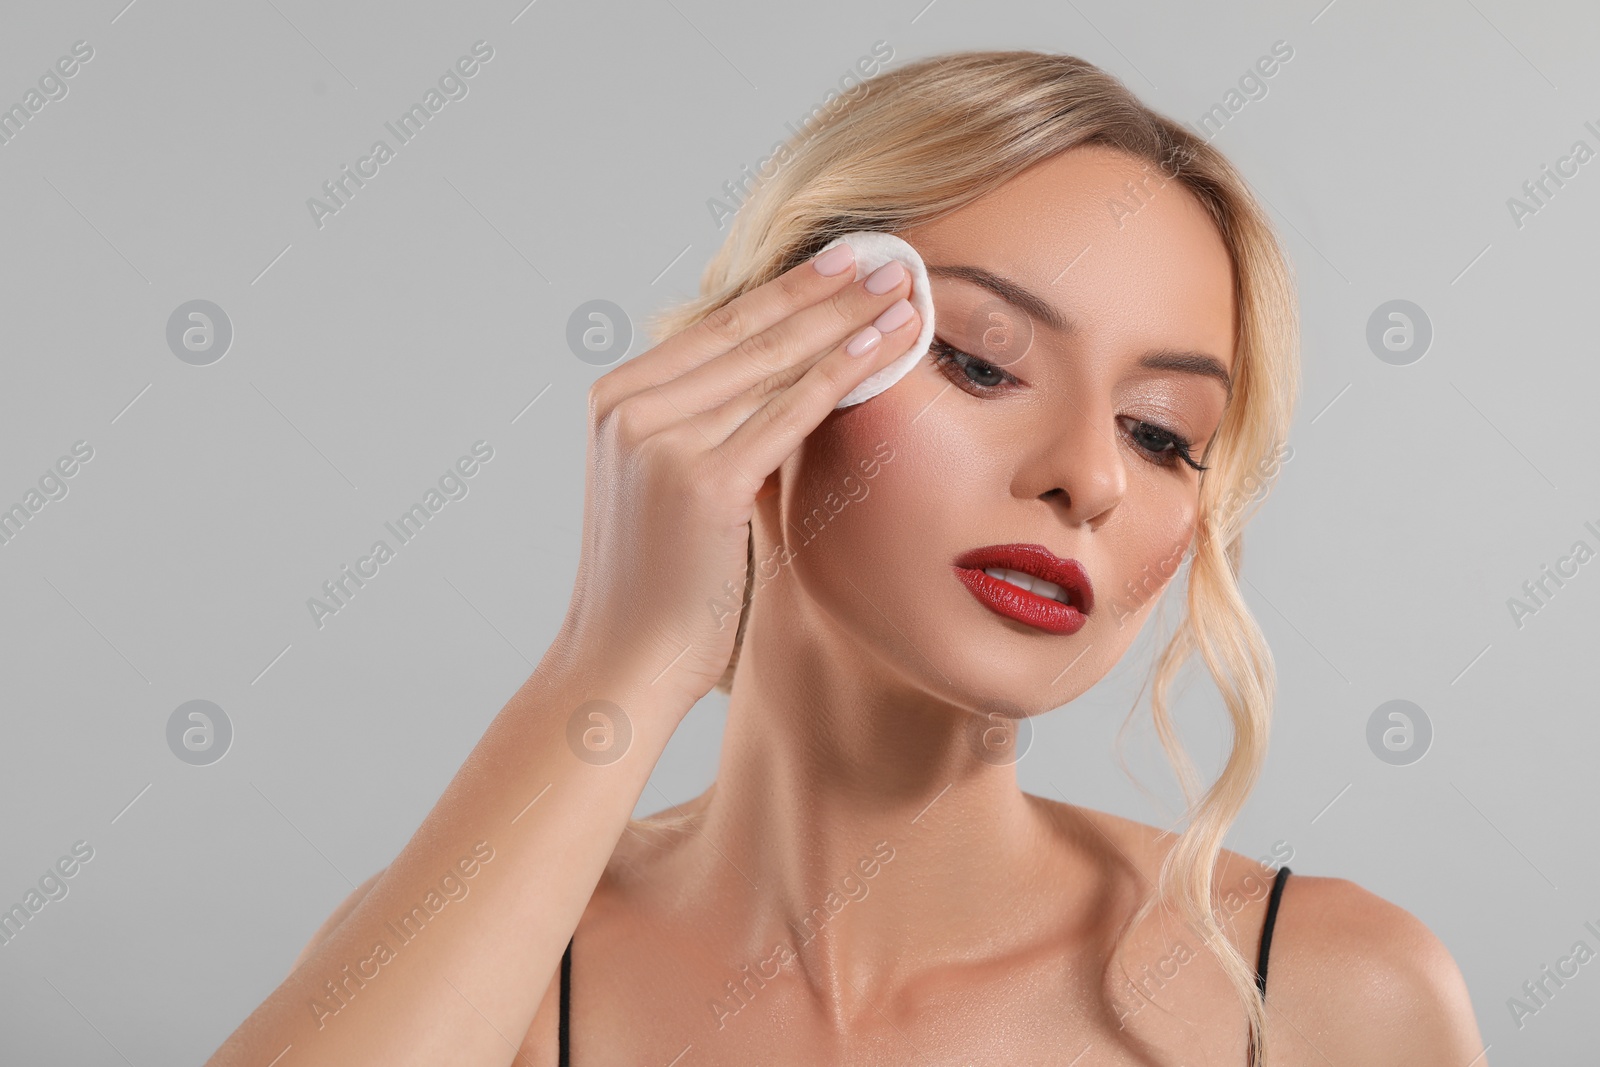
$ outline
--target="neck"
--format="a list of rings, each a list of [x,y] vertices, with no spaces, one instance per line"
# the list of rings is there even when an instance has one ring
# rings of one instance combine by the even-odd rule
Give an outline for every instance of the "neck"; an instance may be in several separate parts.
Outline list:
[[[717,900],[720,921],[764,960],[782,943],[794,953],[786,972],[802,974],[816,996],[841,1018],[860,1009],[863,995],[945,961],[1001,952],[1021,939],[1030,925],[1018,917],[1037,910],[1042,887],[1064,912],[1068,894],[1041,878],[1048,853],[1048,816],[1017,785],[1014,766],[1001,757],[983,758],[975,742],[996,725],[903,680],[892,665],[834,633],[823,618],[801,623],[803,609],[776,584],[747,628],[734,683],[716,783],[705,799],[696,867],[706,901]]]

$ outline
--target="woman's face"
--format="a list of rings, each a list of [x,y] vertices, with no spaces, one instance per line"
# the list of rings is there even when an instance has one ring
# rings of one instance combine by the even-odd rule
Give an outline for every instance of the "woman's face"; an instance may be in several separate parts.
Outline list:
[[[1200,474],[1175,454],[1182,441],[1199,463],[1225,412],[1227,385],[1197,366],[1233,373],[1235,313],[1231,259],[1215,226],[1193,195],[1153,166],[1109,149],[1088,145],[1045,160],[964,209],[900,234],[917,249],[929,267],[936,322],[934,349],[900,382],[864,403],[831,414],[781,470],[777,507],[801,601],[829,618],[828,628],[911,683],[971,707],[1010,705],[1032,714],[1068,702],[1105,675],[1126,649],[1185,554],[1196,528]],[[969,549],[1008,543],[1036,544],[1082,565],[1092,585],[1092,607],[1076,633],[1054,631],[998,613],[971,590],[952,562]],[[758,587],[779,568],[757,538]],[[999,295],[983,278],[1034,296]],[[945,344],[962,354],[938,359]]]

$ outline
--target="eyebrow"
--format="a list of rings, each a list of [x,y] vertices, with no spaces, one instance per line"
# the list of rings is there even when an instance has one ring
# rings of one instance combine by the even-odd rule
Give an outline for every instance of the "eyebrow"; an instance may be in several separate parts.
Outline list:
[[[1052,305],[1031,291],[1001,276],[980,267],[969,265],[929,263],[925,267],[930,276],[959,278],[981,286],[1057,332],[1068,333],[1073,332],[1074,324]],[[1214,357],[1197,351],[1162,349],[1148,352],[1138,361],[1141,367],[1154,370],[1167,370],[1210,377],[1220,382],[1231,396],[1233,389],[1232,379],[1224,365]]]

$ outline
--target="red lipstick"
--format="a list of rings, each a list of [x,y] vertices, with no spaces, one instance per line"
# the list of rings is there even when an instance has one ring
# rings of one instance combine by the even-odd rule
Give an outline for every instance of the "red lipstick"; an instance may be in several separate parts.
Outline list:
[[[985,546],[962,553],[951,562],[955,575],[981,603],[998,613],[1052,633],[1071,635],[1083,627],[1093,606],[1092,586],[1084,567],[1075,560],[1059,558],[1042,545],[1028,543]],[[1053,589],[1043,588],[1036,592],[990,574],[988,570],[1010,571],[1059,586],[1063,602],[1055,598]]]

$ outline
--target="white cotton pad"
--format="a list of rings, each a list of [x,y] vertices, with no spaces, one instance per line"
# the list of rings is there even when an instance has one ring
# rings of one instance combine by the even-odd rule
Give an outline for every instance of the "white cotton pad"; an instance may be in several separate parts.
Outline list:
[[[920,316],[921,328],[915,341],[903,355],[870,375],[840,400],[835,409],[848,407],[866,400],[887,389],[907,374],[928,351],[934,332],[934,311],[925,264],[916,249],[906,241],[890,233],[878,231],[855,231],[832,239],[819,252],[847,242],[855,253],[856,281],[893,259],[901,261],[912,277],[912,290],[908,298]]]

